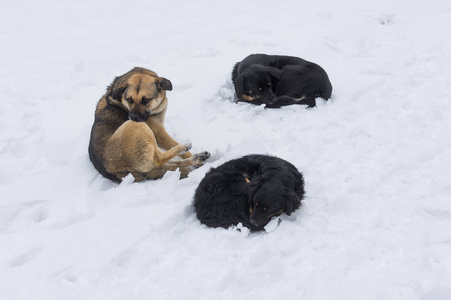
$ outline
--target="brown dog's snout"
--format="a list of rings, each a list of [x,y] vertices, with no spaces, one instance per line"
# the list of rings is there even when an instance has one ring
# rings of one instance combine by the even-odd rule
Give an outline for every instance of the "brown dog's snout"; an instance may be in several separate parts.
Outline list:
[[[130,112],[129,115],[129,119],[136,122],[146,122],[150,115],[150,113],[142,113]]]

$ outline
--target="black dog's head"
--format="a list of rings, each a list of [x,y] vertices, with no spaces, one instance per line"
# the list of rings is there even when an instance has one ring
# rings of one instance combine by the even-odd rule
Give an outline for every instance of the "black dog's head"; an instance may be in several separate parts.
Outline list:
[[[262,228],[268,224],[272,217],[285,213],[289,215],[296,210],[300,206],[303,195],[303,189],[301,194],[297,196],[292,187],[289,187],[281,180],[273,178],[268,180],[259,176],[255,176],[248,184],[248,189],[249,214],[250,212],[249,220],[252,225],[256,227]]]
[[[241,100],[248,102],[259,104],[263,103],[266,104],[271,104],[276,100],[276,96],[273,90],[273,86],[277,80],[282,76],[282,71],[276,68],[259,65],[252,65],[242,72],[238,76],[234,82],[235,90],[237,97]]]

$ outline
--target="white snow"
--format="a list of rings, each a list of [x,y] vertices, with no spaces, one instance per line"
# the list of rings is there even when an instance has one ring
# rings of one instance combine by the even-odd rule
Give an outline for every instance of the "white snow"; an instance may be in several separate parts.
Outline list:
[[[449,91],[451,84],[451,1],[441,0],[419,1],[396,0],[240,1],[112,1],[100,0],[50,1],[0,1],[0,92],[1,100],[0,119],[0,299],[437,299],[451,299],[451,115]],[[114,78],[136,66],[148,68],[173,81],[165,127],[177,141],[192,143],[194,152],[210,151],[213,159],[181,181],[178,172],[168,173],[162,180],[116,185],[98,175],[88,158],[87,147],[96,104]],[[290,216],[282,216],[280,225],[272,224],[266,234],[207,228],[197,220],[191,207],[193,192],[209,168],[250,153],[273,154],[291,162],[305,175],[307,196],[301,209]],[[230,75],[234,63],[253,53],[294,55],[318,63],[328,72],[334,88],[332,101],[320,101],[315,109],[293,106],[270,110],[234,102]]]

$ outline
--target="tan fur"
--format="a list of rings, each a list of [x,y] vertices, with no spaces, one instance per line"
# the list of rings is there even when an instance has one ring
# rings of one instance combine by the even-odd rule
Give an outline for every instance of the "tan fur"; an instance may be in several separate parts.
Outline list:
[[[250,181],[247,174],[243,174],[244,178],[246,182],[246,183],[250,183]]]
[[[98,103],[95,114],[95,120],[92,128],[89,152],[91,160],[102,175],[115,181],[119,181],[129,173],[135,177],[135,181],[160,178],[169,170],[180,168],[182,177],[186,177],[190,171],[190,167],[198,167],[210,156],[207,152],[199,153],[194,155],[188,152],[190,145],[181,145],[169,136],[164,127],[164,119],[167,108],[166,90],[173,89],[170,81],[149,70],[141,68],[135,68],[125,74],[116,78]],[[181,159],[175,160],[178,155]],[[160,148],[168,151],[163,152]]]
[[[247,174],[243,174],[243,176],[245,180],[246,183],[250,183],[251,182],[248,177],[249,177]],[[252,213],[253,211],[253,204],[252,202],[249,208],[249,213]]]
[[[243,101],[244,100],[249,101],[253,101],[254,99],[254,97],[244,94],[242,96]]]

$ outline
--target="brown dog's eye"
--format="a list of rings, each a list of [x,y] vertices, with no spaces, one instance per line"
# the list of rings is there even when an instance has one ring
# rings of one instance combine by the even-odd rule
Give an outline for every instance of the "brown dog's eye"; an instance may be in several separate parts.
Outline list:
[[[134,102],[132,98],[130,97],[125,100],[130,104],[133,104]]]
[[[150,102],[150,99],[148,98],[143,98],[141,102],[143,103],[141,104],[145,104],[144,105]]]

